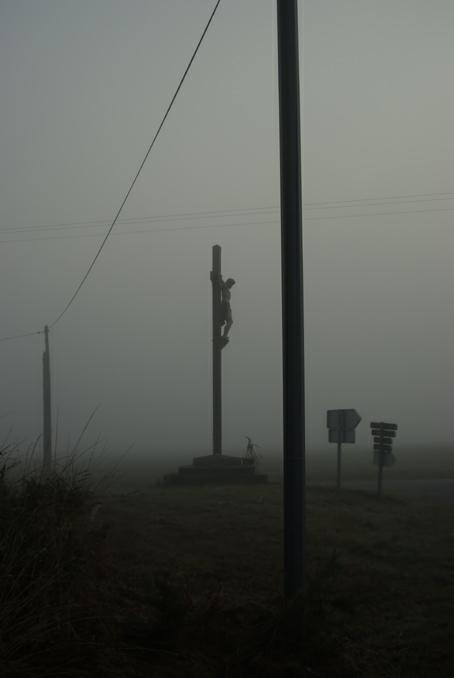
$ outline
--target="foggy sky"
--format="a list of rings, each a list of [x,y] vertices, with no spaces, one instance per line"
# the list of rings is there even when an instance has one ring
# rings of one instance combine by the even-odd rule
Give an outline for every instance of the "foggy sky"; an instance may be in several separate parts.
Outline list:
[[[232,292],[233,325],[230,344],[224,351],[224,450],[243,449],[246,434],[261,444],[263,454],[281,445],[281,312],[277,71],[275,1],[224,0],[165,126],[115,230],[80,295],[51,334],[54,411],[62,447],[76,438],[93,408],[100,407],[87,438],[100,436],[116,452],[134,443],[136,452],[211,451],[211,247],[222,246],[223,272],[238,281]],[[363,418],[357,440],[369,443],[368,421],[379,418],[399,423],[399,442],[450,442],[453,362],[452,270],[454,197],[454,96],[451,85],[454,7],[450,0],[309,0],[300,3],[307,415],[309,449],[326,444],[325,412],[330,408],[355,407]],[[214,4],[205,0],[38,0],[0,0],[0,146],[1,336],[37,330],[55,320],[81,280],[144,155]],[[41,336],[0,344],[2,434],[29,441],[41,432]]]

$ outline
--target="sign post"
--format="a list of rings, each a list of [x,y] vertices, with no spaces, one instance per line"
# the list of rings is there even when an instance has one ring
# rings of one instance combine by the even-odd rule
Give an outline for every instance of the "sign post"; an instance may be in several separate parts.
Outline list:
[[[51,413],[51,388],[50,365],[49,330],[47,324],[44,329],[45,347],[42,358],[43,362],[43,468],[43,474],[46,478],[52,471],[52,436]]]
[[[329,430],[329,442],[333,442],[337,443],[337,479],[336,486],[338,490],[341,488],[341,447],[342,443],[355,443],[355,429],[362,419],[355,409],[341,409],[339,410],[327,410],[327,427]]]
[[[383,422],[370,422],[371,433],[373,437],[374,463],[378,465],[377,492],[378,499],[382,497],[383,471],[384,466],[390,466],[396,461],[392,453],[392,442],[397,430],[398,426],[395,424]]]

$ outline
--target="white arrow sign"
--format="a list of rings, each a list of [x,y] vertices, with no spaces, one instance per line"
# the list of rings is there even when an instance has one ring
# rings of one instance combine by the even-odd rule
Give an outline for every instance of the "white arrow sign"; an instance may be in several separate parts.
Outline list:
[[[344,431],[353,431],[362,419],[355,409],[341,409],[339,410],[327,410],[327,428]]]
[[[337,443],[337,488],[340,489],[341,485],[341,447],[342,443],[355,443],[355,432],[354,430],[361,420],[361,418],[355,409],[342,409],[340,410],[327,410],[327,426],[329,430],[329,442]]]

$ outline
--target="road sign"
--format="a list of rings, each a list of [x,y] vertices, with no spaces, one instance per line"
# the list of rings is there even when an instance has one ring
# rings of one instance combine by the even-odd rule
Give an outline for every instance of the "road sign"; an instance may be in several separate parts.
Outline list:
[[[381,422],[371,422],[370,424],[370,428],[373,428],[394,430],[394,431],[398,429],[398,427],[396,424]]]
[[[396,432],[392,430],[380,429],[372,429],[370,433],[374,436],[382,436],[382,435],[393,438],[396,437]]]
[[[341,485],[341,447],[342,443],[355,443],[355,429],[362,419],[355,409],[342,409],[338,410],[327,410],[327,427],[329,430],[329,443],[337,443],[337,488],[340,489]]]
[[[377,491],[377,497],[381,499],[382,491],[383,467],[392,466],[395,462],[395,458],[392,452],[392,442],[395,437],[398,426],[395,424],[387,422],[371,422],[370,427],[374,442],[373,447],[373,458],[374,464],[378,466]]]
[[[391,452],[392,450],[392,446],[389,445],[375,444],[373,446],[374,451],[375,450],[379,450],[385,452]]]
[[[355,430],[344,431],[335,429],[329,429],[329,443],[355,443]]]
[[[353,431],[362,419],[355,409],[342,409],[338,410],[327,410],[327,428],[331,429],[347,431]]]

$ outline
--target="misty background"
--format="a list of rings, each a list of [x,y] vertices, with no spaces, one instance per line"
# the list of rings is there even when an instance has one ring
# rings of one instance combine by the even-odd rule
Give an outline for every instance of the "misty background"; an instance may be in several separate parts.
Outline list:
[[[246,434],[260,444],[262,455],[277,455],[282,448],[282,388],[277,54],[275,0],[224,0],[148,161],[107,244],[79,296],[50,334],[54,423],[62,450],[74,443],[93,409],[99,406],[87,439],[101,438],[109,454],[118,455],[134,444],[131,457],[176,459],[211,452],[211,247],[221,245],[224,277],[233,277],[231,342],[223,352],[224,451],[244,451]],[[399,423],[394,453],[399,460],[399,446],[451,446],[454,367],[452,281],[454,195],[452,70],[454,6],[449,0],[308,0],[300,3],[307,439],[310,454],[327,447],[326,409],[355,407],[364,419],[357,430],[358,450],[370,447],[369,421],[377,419]],[[79,284],[119,206],[153,136],[215,3],[207,0],[39,0],[0,0],[1,123],[0,128],[0,243],[1,337],[39,330],[56,319]],[[0,343],[0,429],[3,437],[31,442],[42,429],[42,335]]]

